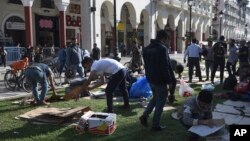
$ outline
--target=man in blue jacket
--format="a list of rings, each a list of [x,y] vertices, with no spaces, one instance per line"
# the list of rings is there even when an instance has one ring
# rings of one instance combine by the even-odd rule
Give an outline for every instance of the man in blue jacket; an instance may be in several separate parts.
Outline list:
[[[171,86],[170,87],[170,93],[174,93],[173,85],[174,83],[175,85],[176,81],[170,62],[167,45],[166,45],[169,39],[168,35],[167,35],[166,31],[162,30],[158,31],[158,32],[155,40],[152,39],[150,45],[143,50],[143,58],[145,67],[145,71],[146,77],[150,85],[153,92],[153,97],[150,101],[146,109],[141,117],[139,118],[142,125],[146,127],[148,126],[147,120],[149,115],[153,110],[155,107],[155,110],[153,118],[152,131],[160,131],[164,129],[165,128],[164,126],[160,126],[160,119],[168,94],[168,90],[167,85]]]

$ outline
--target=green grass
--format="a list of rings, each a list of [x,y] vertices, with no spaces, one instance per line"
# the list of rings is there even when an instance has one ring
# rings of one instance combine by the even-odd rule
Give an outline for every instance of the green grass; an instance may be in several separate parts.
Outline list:
[[[70,141],[68,140],[80,141],[84,140],[91,141],[151,141],[153,140],[158,141],[162,140],[167,141],[185,141],[188,137],[188,133],[185,127],[184,127],[176,120],[172,119],[170,115],[173,111],[169,111],[163,112],[161,119],[161,124],[166,125],[167,129],[161,132],[157,133],[151,132],[149,127],[148,129],[141,126],[138,119],[144,110],[139,103],[131,103],[131,110],[127,111],[119,109],[118,106],[123,104],[121,103],[114,102],[114,109],[117,115],[117,129],[113,134],[108,136],[104,135],[96,135],[88,133],[80,134],[82,135],[77,134],[74,128],[70,126],[62,125],[39,125],[33,124],[26,120],[15,119],[15,117],[38,107],[27,105],[22,106],[12,104],[13,100],[8,101],[0,101],[0,113],[1,117],[0,124],[0,140],[14,141],[41,141],[39,140],[48,141]],[[74,108],[80,106],[89,106],[94,111],[103,111],[106,107],[106,103],[105,99],[95,99],[89,100],[81,98],[80,100],[76,102],[73,100],[68,101],[56,102],[50,104],[51,107],[65,108],[67,107]],[[178,96],[178,89],[176,92],[177,102],[175,102],[174,106],[178,107],[184,102],[185,98]],[[191,85],[194,89],[196,95],[200,90],[200,85],[193,84]],[[149,119],[149,123],[151,126],[152,116],[154,114],[151,114]],[[216,87],[216,92],[221,91],[221,87]],[[222,102],[219,100],[215,100],[217,104],[217,102]],[[59,91],[62,93],[64,91]]]

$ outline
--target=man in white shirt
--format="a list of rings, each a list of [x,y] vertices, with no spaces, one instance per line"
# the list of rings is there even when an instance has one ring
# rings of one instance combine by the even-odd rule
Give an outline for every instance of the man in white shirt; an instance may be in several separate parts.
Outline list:
[[[86,82],[84,83],[83,88],[84,89],[88,89],[88,87],[91,82],[91,81],[95,80],[97,76],[101,76],[101,81],[97,84],[91,87],[91,89],[93,89],[100,86],[105,83],[104,82],[104,75],[109,75],[110,77],[105,91],[107,99],[107,112],[109,113],[113,113],[113,93],[118,86],[123,96],[124,102],[123,108],[125,109],[129,109],[130,108],[129,104],[129,100],[128,93],[126,86],[126,80],[127,70],[122,64],[115,60],[114,59],[106,58],[95,61],[91,58],[89,57],[85,57],[82,63],[82,64],[85,68],[90,69],[90,75]]]
[[[202,50],[199,45],[196,44],[196,42],[197,42],[195,38],[193,39],[192,40],[192,44],[188,46],[185,52],[184,57],[184,63],[186,63],[186,56],[188,56],[188,60],[189,72],[189,80],[190,84],[192,81],[193,69],[194,65],[196,68],[197,73],[196,71],[196,73],[199,78],[199,81],[202,81],[200,66],[199,60],[200,56],[200,54],[202,51]]]

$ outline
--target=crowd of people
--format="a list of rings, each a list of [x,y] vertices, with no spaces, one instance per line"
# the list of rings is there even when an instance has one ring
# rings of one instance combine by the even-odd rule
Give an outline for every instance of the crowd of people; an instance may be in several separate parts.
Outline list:
[[[210,80],[212,84],[214,81],[215,74],[219,66],[220,78],[220,83],[221,85],[225,81],[224,74],[225,67],[229,75],[229,77],[235,77],[238,75],[240,81],[244,81],[249,78],[249,73],[245,71],[246,68],[249,69],[249,60],[250,56],[249,52],[250,48],[250,42],[245,43],[247,42],[245,40],[241,40],[237,45],[235,40],[230,38],[227,44],[224,36],[221,36],[218,42],[217,42],[213,45],[212,41],[208,41],[208,45],[206,46],[200,47],[197,40],[196,39],[192,39],[192,44],[187,47],[184,54],[184,63],[186,63],[186,58],[188,57],[188,68],[189,81],[187,82],[192,82],[193,74],[193,68],[196,67],[195,76],[199,77],[199,81],[203,81],[201,75],[200,62],[203,60],[200,58],[204,58],[205,62],[206,77],[206,81]],[[237,67],[237,63],[239,62],[238,69]]]
[[[169,56],[169,46],[170,38],[165,30],[161,30],[157,32],[156,39],[151,39],[150,44],[144,48],[140,48],[134,41],[131,50],[132,52],[131,67],[132,71],[136,71],[140,72],[144,65],[145,75],[152,90],[153,94],[145,110],[139,118],[140,123],[147,128],[149,115],[154,111],[151,129],[153,131],[162,131],[166,127],[160,124],[163,108],[169,96],[174,96],[177,81],[174,73],[175,69]],[[58,53],[58,58],[60,65],[59,70],[60,76],[65,69],[65,77],[70,78],[75,77],[77,73],[82,78],[87,78],[87,79],[82,88],[86,90],[95,88],[100,86],[105,83],[106,76],[110,76],[105,91],[107,98],[107,108],[106,112],[110,113],[114,113],[113,102],[113,93],[118,86],[124,99],[123,109],[130,109],[129,96],[126,84],[126,78],[128,71],[123,64],[112,58],[100,58],[100,49],[98,48],[96,43],[94,43],[91,53],[84,49],[81,49],[75,38],[72,38],[71,43],[68,47],[61,48]],[[234,76],[239,75],[239,81],[245,81],[249,76],[249,63],[250,53],[249,55],[250,42],[240,41],[239,47],[234,39],[230,39],[227,45],[225,41],[225,37],[221,36],[214,46],[212,41],[208,41],[208,45],[201,47],[196,39],[192,39],[192,43],[186,47],[183,61],[188,64],[188,73],[189,83],[193,82],[193,75],[199,78],[199,81],[204,81],[201,74],[200,61],[201,63],[202,57],[205,61],[206,79],[204,80],[214,83],[214,79],[216,71],[220,66],[220,83],[223,84],[224,80],[224,69],[227,69],[229,76]],[[211,91],[206,90],[202,90],[198,95],[188,98],[184,103],[179,113],[182,123],[187,127],[200,124],[211,126],[212,124],[211,104],[213,99],[213,95]],[[51,69],[46,65],[41,62],[41,50],[36,50],[37,54],[34,58],[35,63],[27,68],[26,77],[33,83],[33,92],[37,104],[47,104],[44,100],[48,88],[47,79],[48,77],[51,82],[51,86],[53,91],[53,95],[57,95],[54,88]],[[41,83],[42,87],[41,93],[39,96],[37,89],[37,83]],[[93,86],[90,86],[90,83],[97,79],[101,80]],[[26,53],[26,57],[30,58],[30,49],[28,46]],[[88,79],[85,73],[90,72]],[[237,71],[237,62],[239,62],[239,68]],[[195,136],[191,136],[192,139],[197,137]]]

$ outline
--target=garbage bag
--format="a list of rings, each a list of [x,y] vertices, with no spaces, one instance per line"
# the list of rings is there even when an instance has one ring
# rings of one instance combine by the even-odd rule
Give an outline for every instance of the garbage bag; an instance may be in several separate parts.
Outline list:
[[[130,93],[129,94],[130,98],[140,98],[145,97],[143,98],[148,98],[152,96],[152,91],[148,82],[145,76],[138,78],[136,82],[133,83],[130,89]]]

